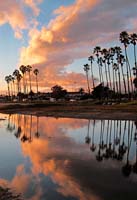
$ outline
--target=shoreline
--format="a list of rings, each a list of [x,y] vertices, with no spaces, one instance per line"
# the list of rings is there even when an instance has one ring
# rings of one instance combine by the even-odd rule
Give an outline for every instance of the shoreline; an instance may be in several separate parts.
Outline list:
[[[96,105],[89,103],[90,102],[84,104],[82,103],[77,102],[73,103],[65,103],[67,104],[61,103],[50,103],[48,102],[46,103],[0,103],[0,113],[7,114],[22,114],[40,116],[52,117],[59,118],[59,117],[64,118],[68,118],[89,119],[100,119],[121,120],[137,120],[137,104],[135,103],[127,105],[127,104],[107,105]]]

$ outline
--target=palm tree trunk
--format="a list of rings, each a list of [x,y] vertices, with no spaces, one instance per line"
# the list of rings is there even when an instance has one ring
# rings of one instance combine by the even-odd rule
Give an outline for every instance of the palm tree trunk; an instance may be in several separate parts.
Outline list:
[[[136,45],[134,45],[134,53],[135,65],[135,69],[137,67],[137,63],[136,52]],[[137,77],[137,74],[136,75]]]
[[[129,60],[128,58],[126,46],[125,45],[125,50],[126,62],[128,70],[128,74],[129,72],[128,79],[128,84],[129,90],[130,92],[129,80],[129,75],[130,75],[131,91],[133,94],[133,85],[132,81],[131,70]]]
[[[93,90],[95,87],[94,78],[92,65],[92,60],[91,62],[91,74],[92,78]]]
[[[10,90],[9,83],[7,84],[8,86],[8,95],[10,98]]]
[[[121,64],[121,69],[122,73],[124,86],[125,94],[127,93],[126,87],[126,83],[124,75],[123,66]]]
[[[29,71],[29,76],[30,88],[30,92],[32,88],[31,87],[31,76]]]
[[[100,65],[98,65],[99,73],[99,80],[101,84],[101,74]]]
[[[38,78],[36,74],[36,83],[37,93],[38,95]]]
[[[116,83],[116,88],[118,94],[118,83],[116,69],[115,71],[115,75]]]
[[[105,71],[106,77],[107,87],[109,87],[108,80],[107,70],[106,61],[105,63]]]
[[[89,95],[90,93],[90,88],[89,83],[88,72],[86,72],[87,81],[88,91]]]
[[[101,76],[101,81],[104,85],[103,73],[102,70],[102,66],[100,66]]]
[[[13,96],[13,92],[12,83],[11,81],[11,98]]]
[[[110,89],[112,90],[111,78],[110,71],[109,65],[110,66],[108,63],[108,72],[110,85]]]
[[[25,77],[23,73],[23,85],[24,95],[26,93],[25,88]]]
[[[119,84],[119,91],[121,97],[121,80],[119,67],[118,65],[118,72]]]

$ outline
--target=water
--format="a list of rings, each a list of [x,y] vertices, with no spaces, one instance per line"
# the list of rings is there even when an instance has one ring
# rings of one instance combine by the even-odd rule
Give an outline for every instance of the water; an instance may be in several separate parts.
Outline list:
[[[5,120],[0,120],[0,186],[12,188],[12,190],[19,194],[20,193],[25,200],[110,200],[137,199],[137,126],[137,122],[131,121],[107,120],[94,120],[58,118],[54,118],[18,115],[2,115],[1,113],[0,118]]]

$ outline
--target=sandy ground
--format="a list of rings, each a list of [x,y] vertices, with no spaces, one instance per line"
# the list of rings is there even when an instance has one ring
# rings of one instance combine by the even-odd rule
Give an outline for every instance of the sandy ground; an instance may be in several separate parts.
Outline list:
[[[81,103],[77,102],[59,103],[51,103],[47,102],[49,103],[0,103],[0,113],[4,113],[13,114],[18,113],[23,114],[43,116],[55,117],[76,118],[81,118],[102,119],[112,119],[131,120],[137,120],[137,103],[129,104],[106,105],[95,105],[88,103],[90,102]]]

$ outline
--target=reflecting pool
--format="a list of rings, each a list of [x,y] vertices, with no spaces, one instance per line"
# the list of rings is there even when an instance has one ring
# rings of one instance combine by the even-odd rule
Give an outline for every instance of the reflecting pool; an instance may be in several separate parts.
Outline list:
[[[0,157],[1,161],[0,168],[0,186],[7,188],[11,188],[16,193],[21,195],[23,200],[122,200],[137,199],[137,122],[133,121],[107,120],[79,119],[41,117],[29,115],[8,115],[0,114]]]

